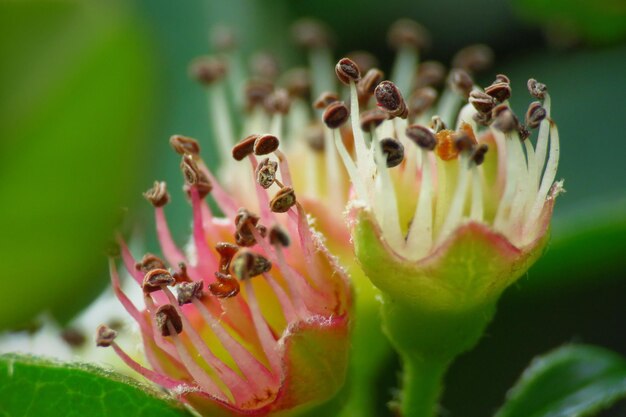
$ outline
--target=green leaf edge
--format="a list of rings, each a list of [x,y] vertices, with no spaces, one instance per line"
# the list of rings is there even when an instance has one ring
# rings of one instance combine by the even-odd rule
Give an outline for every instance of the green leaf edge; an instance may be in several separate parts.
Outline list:
[[[494,417],[507,417],[512,414],[514,416],[520,415],[516,409],[520,406],[519,401],[523,401],[523,397],[533,388],[533,383],[539,378],[554,367],[564,363],[589,360],[596,362],[612,363],[611,373],[604,372],[593,380],[587,378],[584,385],[579,385],[574,393],[579,392],[592,386],[608,376],[613,377],[617,374],[621,375],[622,383],[610,394],[601,398],[596,397],[586,402],[586,408],[580,409],[585,404],[579,404],[576,410],[567,409],[555,410],[550,410],[549,406],[559,402],[568,397],[558,397],[541,410],[532,414],[522,413],[525,417],[586,417],[591,416],[609,407],[619,400],[626,398],[626,360],[617,354],[604,348],[588,345],[568,345],[558,348],[546,354],[536,357],[525,370],[519,379],[506,395],[506,400],[502,407],[497,411]]]
[[[12,367],[17,363],[29,367],[48,368],[81,372],[91,374],[99,378],[103,378],[112,382],[128,386],[132,389],[139,391],[147,397],[163,403],[162,405],[179,413],[181,417],[195,415],[190,409],[170,395],[151,386],[125,375],[89,363],[74,361],[76,362],[65,362],[56,359],[27,354],[11,353],[0,354],[0,383],[6,379],[6,374],[2,371],[6,368],[9,374],[12,374]]]

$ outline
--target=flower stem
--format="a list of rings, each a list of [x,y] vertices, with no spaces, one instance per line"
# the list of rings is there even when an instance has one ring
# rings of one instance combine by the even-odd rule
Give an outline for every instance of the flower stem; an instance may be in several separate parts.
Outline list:
[[[442,391],[442,381],[450,362],[434,360],[412,355],[403,355],[403,377],[401,399],[401,415],[404,417],[432,417],[436,416],[439,398]]]

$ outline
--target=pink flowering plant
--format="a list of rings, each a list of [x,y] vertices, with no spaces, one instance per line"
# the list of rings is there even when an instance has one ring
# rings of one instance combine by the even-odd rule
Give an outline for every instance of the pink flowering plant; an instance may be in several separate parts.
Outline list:
[[[168,142],[180,161],[183,191],[191,210],[187,243],[176,243],[166,216],[166,207],[174,204],[165,181],[157,181],[143,195],[152,206],[160,253],[147,253],[120,232],[109,257],[110,282],[115,301],[104,309],[123,308],[123,324],[111,319],[93,327],[99,358],[133,379],[86,365],[67,365],[11,354],[0,357],[0,372],[9,382],[0,386],[0,415],[48,415],[52,409],[72,416],[84,390],[94,389],[92,415],[212,416],[317,416],[372,417],[382,415],[373,392],[385,397],[385,416],[430,417],[447,415],[441,403],[447,371],[458,357],[478,345],[494,315],[501,295],[526,274],[547,248],[557,197],[565,190],[559,177],[560,141],[548,86],[533,78],[525,79],[527,104],[521,117],[511,108],[512,82],[506,74],[496,74],[483,86],[476,80],[493,64],[494,54],[486,45],[469,45],[454,56],[451,70],[436,61],[419,61],[432,40],[425,28],[412,20],[400,19],[388,30],[388,42],[397,55],[389,77],[372,54],[360,50],[335,61],[331,48],[333,33],[322,23],[306,18],[292,26],[294,40],[308,53],[309,65],[282,71],[272,54],[255,54],[248,69],[239,68],[233,32],[221,29],[214,36],[216,54],[192,60],[188,75],[206,90],[213,144],[176,134]],[[626,396],[626,360],[597,347],[568,345],[534,360],[511,390],[494,417],[543,417],[592,416]],[[201,150],[219,155],[220,167],[210,169],[201,156]],[[26,385],[29,379],[37,379],[36,387],[17,396],[14,381]],[[399,373],[398,383],[380,382],[381,369]],[[61,382],[67,390],[67,397],[44,388]],[[80,344],[79,334],[66,333],[65,341]],[[28,410],[21,406],[24,396],[31,400]],[[388,364],[398,357],[400,370]]]

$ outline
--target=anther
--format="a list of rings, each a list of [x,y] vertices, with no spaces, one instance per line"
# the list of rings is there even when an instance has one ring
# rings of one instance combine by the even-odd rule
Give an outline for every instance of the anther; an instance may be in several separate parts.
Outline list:
[[[347,54],[347,57],[357,64],[358,68],[362,71],[366,72],[373,68],[378,66],[379,64],[378,60],[375,56],[370,53],[366,51],[362,51],[354,51]]]
[[[480,125],[484,126],[488,126],[490,124],[492,120],[492,116],[491,112],[484,113],[476,112],[472,117],[474,121]]]
[[[358,84],[359,93],[361,95],[369,97],[374,94],[375,89],[379,83],[383,80],[384,74],[382,71],[376,68],[371,68],[373,69],[368,70],[366,74],[362,77]]]
[[[188,282],[180,283],[177,287],[177,299],[180,306],[191,303],[194,298],[201,298],[203,295],[202,289],[203,289],[203,281],[194,281],[192,282]]]
[[[179,270],[174,272],[172,275],[176,282],[178,283],[191,282],[191,278],[188,276],[186,264],[184,262],[180,262],[178,265]]]
[[[290,244],[290,238],[287,232],[279,225],[275,224],[270,228],[269,235],[269,240],[270,244],[284,247],[288,247]]]
[[[248,111],[252,109],[257,105],[262,105],[267,97],[273,92],[274,87],[271,81],[260,79],[252,79],[247,82],[245,86],[246,107]]]
[[[410,116],[415,116],[419,115],[423,113],[430,108],[436,102],[438,95],[437,91],[434,88],[426,86],[415,90],[413,94],[409,98],[407,104]]]
[[[406,104],[400,91],[392,81],[383,81],[375,88],[375,95],[378,106],[387,112],[393,117],[407,118],[408,114],[408,110]]]
[[[274,80],[278,75],[280,71],[278,62],[275,56],[270,53],[263,51],[253,54],[250,60],[250,68],[253,75],[270,80]]]
[[[210,39],[211,37],[211,42],[215,49],[222,52],[231,50],[236,47],[236,37],[234,32],[232,28],[224,25],[219,25],[214,28],[211,32]]]
[[[427,48],[430,44],[430,36],[427,30],[421,25],[416,22],[409,19],[400,19],[392,24],[388,32],[387,38],[389,44],[392,48],[397,49],[404,47],[413,47],[419,49]]]
[[[285,89],[278,89],[265,98],[264,104],[267,111],[271,113],[277,113],[285,115],[289,112],[291,102],[288,91]]]
[[[296,197],[293,188],[287,186],[280,189],[279,191],[270,202],[270,208],[272,212],[279,213],[284,213],[288,211],[296,202]]]
[[[334,102],[338,101],[339,99],[338,95],[336,93],[328,92],[324,92],[320,94],[320,95],[313,103],[313,107],[316,109],[325,109],[326,107]]]
[[[495,98],[490,95],[480,91],[475,90],[470,93],[469,99],[469,103],[480,113],[486,113],[490,112],[496,104]]]
[[[460,132],[454,136],[454,145],[459,152],[464,152],[471,151],[474,146],[474,142],[472,140],[469,135],[463,132]]]
[[[493,84],[485,88],[485,93],[492,97],[499,103],[501,103],[507,100],[511,97],[511,87],[509,83],[501,82],[494,82]]]
[[[335,71],[338,78],[342,83],[346,85],[350,85],[350,82],[358,82],[361,78],[360,70],[355,62],[348,58],[343,58],[338,61],[335,67]]]
[[[221,272],[226,271],[230,268],[230,264],[234,255],[235,255],[240,248],[236,245],[231,243],[225,242],[218,242],[215,248],[220,256],[219,269]]]
[[[243,139],[232,148],[232,155],[235,160],[240,161],[246,157],[254,152],[255,144],[256,140],[261,136],[257,134],[252,134]]]
[[[497,74],[495,78],[495,79],[494,83],[501,82],[509,84],[511,83],[509,77],[503,74]]]
[[[212,185],[205,173],[201,171],[194,160],[192,155],[186,154],[182,157],[181,166],[181,170],[182,170],[186,185],[189,187],[196,187],[199,194],[200,198],[204,198],[212,189]]]
[[[162,335],[163,336],[170,336],[170,325],[178,335],[182,332],[183,328],[182,322],[181,318],[173,305],[169,304],[166,304],[159,307],[155,315],[156,317],[156,324]]]
[[[331,42],[331,37],[329,29],[321,22],[310,18],[304,18],[295,22],[292,27],[292,34],[295,42],[298,45],[305,48],[320,48],[329,46]]]
[[[397,166],[404,160],[404,147],[400,141],[394,138],[385,138],[380,141],[381,150],[383,154],[386,158],[386,167],[391,168]]]
[[[427,61],[419,64],[416,80],[416,87],[435,86],[441,85],[445,78],[447,72],[445,66],[439,62],[435,61]]]
[[[532,129],[534,129],[538,127],[540,123],[544,120],[547,114],[545,109],[539,101],[535,101],[530,104],[526,113],[525,120],[527,125]]]
[[[505,133],[509,133],[517,129],[519,124],[517,118],[508,106],[504,104],[502,104],[495,107],[492,111],[493,127]]]
[[[446,126],[440,116],[436,115],[431,118],[431,121],[430,126],[434,133],[438,133],[439,132],[446,129]]]
[[[269,159],[270,158],[265,158],[258,164],[255,173],[256,179],[258,184],[265,189],[269,188],[274,182],[276,178],[276,174],[278,166],[277,162]]]
[[[481,144],[473,148],[471,155],[470,154],[470,159],[476,166],[480,165],[484,162],[485,154],[487,153],[488,149],[488,145],[486,144]]]
[[[170,198],[168,191],[167,193],[166,183],[164,182],[155,181],[152,188],[142,194],[154,207],[161,207],[165,205],[169,202]]]
[[[194,139],[180,135],[171,135],[169,142],[172,147],[179,155],[190,154],[195,156],[199,155],[200,149],[198,142]]]
[[[464,70],[459,68],[456,68],[449,72],[448,82],[453,91],[460,95],[464,98],[467,98],[472,90],[473,86],[473,81],[471,76]]]
[[[146,273],[143,280],[142,285],[143,290],[146,294],[160,290],[161,290],[162,286],[172,286],[177,282],[167,269],[153,269]]]
[[[329,128],[334,129],[338,128],[342,125],[348,120],[349,116],[349,111],[347,106],[342,102],[337,101],[330,104],[323,113],[322,120]]]
[[[477,44],[468,46],[458,51],[455,55],[452,62],[452,67],[462,69],[470,73],[474,73],[486,70],[487,69],[492,66],[494,58],[493,51],[488,46],[481,44]]]
[[[66,344],[74,348],[78,348],[84,345],[86,341],[86,337],[85,337],[84,333],[77,329],[69,327],[64,329],[60,332],[60,336]]]
[[[246,280],[270,271],[272,266],[270,261],[262,255],[256,254],[248,250],[240,250],[235,256],[232,262],[232,270],[234,275],[240,280]]]
[[[146,253],[143,257],[140,262],[135,263],[135,268],[139,271],[146,273],[152,270],[157,269],[166,269],[166,265],[164,261],[158,257],[150,253]]]
[[[311,149],[318,152],[324,151],[325,147],[325,143],[324,130],[320,123],[315,123],[307,128],[304,135],[305,140]]]
[[[240,290],[240,286],[238,281],[229,274],[219,273],[221,272],[216,272],[215,274],[217,282],[209,284],[209,290],[211,294],[218,298],[230,298],[236,296]]]
[[[427,150],[434,150],[437,144],[437,141],[432,131],[426,127],[419,125],[415,124],[407,127],[406,130],[406,136],[419,146],[421,148]]]
[[[96,346],[101,347],[109,347],[114,341],[117,336],[117,332],[106,325],[102,324],[97,327],[96,332],[96,336],[95,343],[96,341]]]
[[[258,216],[250,212],[244,208],[240,208],[235,217],[235,224],[236,228],[235,237],[236,243],[240,246],[253,246],[256,242],[253,232],[250,228],[257,226],[259,220]]]
[[[538,99],[544,99],[547,88],[545,84],[541,83],[536,80],[532,78],[528,80],[527,86],[529,91],[531,95],[532,96]]]
[[[368,110],[361,113],[360,118],[360,125],[362,130],[366,132],[370,132],[379,126],[386,120],[388,119],[388,114],[376,108]]]
[[[253,150],[254,154],[258,156],[270,154],[278,149],[280,143],[279,139],[275,136],[270,134],[264,134],[257,137],[253,144]]]
[[[518,124],[517,128],[520,139],[522,141],[523,141],[530,137],[530,131],[526,125],[519,123]]]
[[[311,87],[311,83],[309,71],[304,68],[293,68],[288,71],[281,77],[282,83],[291,97],[307,97],[310,93]]]
[[[226,73],[226,64],[222,60],[212,57],[199,57],[192,61],[189,68],[189,73],[192,78],[204,85],[209,85],[223,78]]]

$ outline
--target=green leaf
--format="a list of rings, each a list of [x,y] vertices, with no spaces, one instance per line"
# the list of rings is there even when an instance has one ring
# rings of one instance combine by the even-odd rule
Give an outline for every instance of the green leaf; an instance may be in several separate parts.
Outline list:
[[[42,417],[53,416],[79,417],[121,416],[172,417],[191,416],[180,403],[131,379],[93,366],[80,364],[65,364],[34,357],[9,354],[0,356],[0,416],[15,417]]]
[[[591,416],[626,396],[626,360],[612,352],[597,347],[581,345],[569,345],[551,352],[534,360],[508,395],[506,402],[495,417],[576,417]]]

